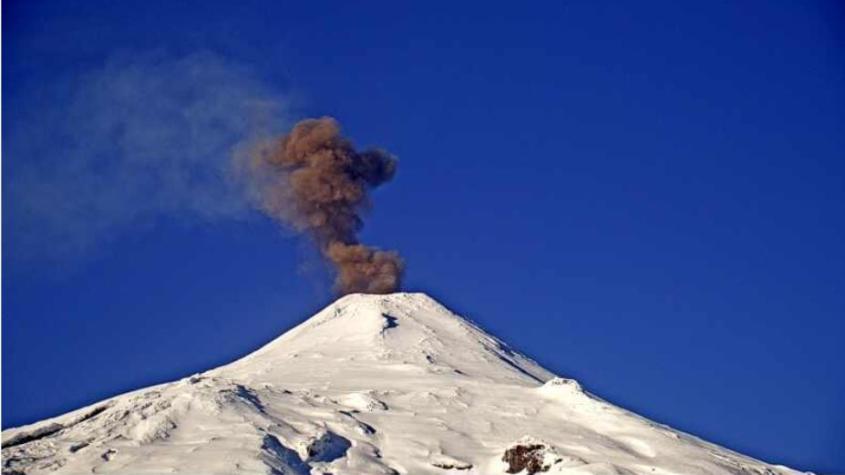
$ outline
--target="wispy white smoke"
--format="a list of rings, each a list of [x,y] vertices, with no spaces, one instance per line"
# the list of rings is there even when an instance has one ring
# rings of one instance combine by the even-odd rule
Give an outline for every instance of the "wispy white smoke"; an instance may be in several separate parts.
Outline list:
[[[43,85],[43,96],[51,99],[17,112],[4,137],[4,220],[15,255],[53,259],[83,255],[104,241],[165,216],[206,220],[241,218],[252,208],[230,172],[232,149],[264,129],[277,130],[287,125],[287,102],[259,81],[249,70],[208,52],[175,58],[154,56],[113,59],[91,71]]]

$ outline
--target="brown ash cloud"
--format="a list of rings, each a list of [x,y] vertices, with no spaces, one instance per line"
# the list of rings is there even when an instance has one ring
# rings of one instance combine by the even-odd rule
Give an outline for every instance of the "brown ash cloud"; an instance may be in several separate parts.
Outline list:
[[[287,135],[258,144],[251,152],[249,175],[257,194],[257,201],[264,212],[282,224],[309,236],[336,271],[335,290],[341,294],[358,292],[369,293],[389,293],[399,290],[404,267],[402,259],[396,252],[382,250],[360,243],[357,235],[363,227],[362,216],[372,205],[368,192],[393,178],[397,164],[395,157],[380,149],[357,151],[351,141],[341,135],[339,124],[333,118],[325,117],[317,119],[306,119],[296,124]]]

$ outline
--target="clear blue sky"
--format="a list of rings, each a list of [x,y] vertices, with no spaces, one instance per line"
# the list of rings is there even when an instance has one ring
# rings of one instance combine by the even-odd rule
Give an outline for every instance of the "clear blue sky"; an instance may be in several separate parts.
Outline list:
[[[753,456],[819,472],[845,472],[845,11],[839,1],[570,2],[419,2],[414,8],[400,2],[3,1],[3,203],[2,426],[32,422],[120,392],[207,369],[247,353],[331,301],[328,278],[303,243],[241,206],[228,183],[218,178],[232,145],[260,124],[282,125],[306,116],[334,115],[358,144],[383,146],[402,160],[396,180],[378,190],[364,236],[369,242],[401,251],[407,262],[407,290],[426,291],[548,367],[619,405]],[[263,116],[255,104],[274,104]]]

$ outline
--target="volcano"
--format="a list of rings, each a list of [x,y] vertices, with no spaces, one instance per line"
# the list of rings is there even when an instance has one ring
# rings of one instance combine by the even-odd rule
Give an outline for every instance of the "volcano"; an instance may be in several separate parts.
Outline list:
[[[2,432],[3,474],[80,473],[162,474],[167,473],[218,474],[486,474],[522,473],[691,475],[702,474],[796,474],[794,470],[761,462],[651,421],[612,404],[584,390],[578,382],[554,374],[422,293],[397,293],[386,295],[349,294],[258,350],[233,363],[176,381],[130,392],[54,418]]]

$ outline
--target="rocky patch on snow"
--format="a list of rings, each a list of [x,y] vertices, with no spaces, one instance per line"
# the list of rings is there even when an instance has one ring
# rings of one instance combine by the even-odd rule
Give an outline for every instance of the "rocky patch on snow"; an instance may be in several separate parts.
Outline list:
[[[441,453],[432,460],[431,465],[442,470],[450,470],[465,471],[473,468],[472,464]]]
[[[547,472],[554,467],[556,469],[585,465],[585,461],[581,458],[569,455],[563,455],[560,450],[544,441],[529,437],[524,437],[505,450],[502,460],[507,466],[506,473],[514,474],[523,472],[529,475],[542,472]]]

